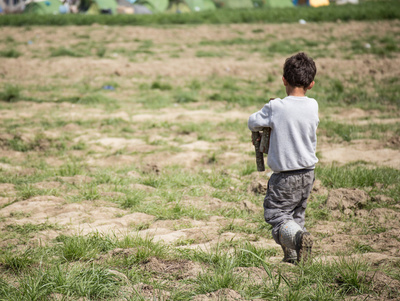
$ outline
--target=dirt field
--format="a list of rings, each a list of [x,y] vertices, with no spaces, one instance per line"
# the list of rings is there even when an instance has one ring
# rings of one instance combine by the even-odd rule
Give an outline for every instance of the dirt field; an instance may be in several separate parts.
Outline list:
[[[318,69],[315,92],[311,90],[308,94],[320,101],[321,126],[318,133],[318,153],[321,169],[336,166],[344,172],[353,165],[369,170],[388,170],[398,177],[400,166],[400,116],[398,92],[400,73],[399,20],[372,23],[280,24],[175,26],[157,27],[110,27],[97,25],[88,27],[51,27],[1,28],[0,50],[14,49],[20,54],[17,58],[0,57],[0,87],[12,102],[0,101],[0,247],[5,250],[21,250],[46,244],[52,245],[59,235],[84,235],[95,232],[113,234],[119,237],[135,233],[175,248],[209,250],[222,242],[247,241],[257,247],[276,251],[265,260],[279,266],[282,254],[262,220],[262,203],[270,171],[256,173],[254,154],[246,124],[248,116],[262,106],[262,99],[285,96],[280,77],[283,60],[294,51],[303,50],[315,57]],[[310,201],[308,229],[315,237],[315,261],[331,262],[340,258],[361,258],[380,272],[372,275],[373,293],[349,293],[348,300],[375,300],[394,299],[400,287],[400,273],[393,272],[400,264],[400,224],[399,183],[390,184],[378,182],[365,187],[328,185],[317,173],[317,179]],[[143,270],[166,274],[181,271],[184,279],[194,278],[203,268],[195,261],[182,262],[176,266],[155,256],[140,265]],[[235,290],[226,289],[197,295],[193,300],[246,300]],[[156,292],[142,283],[137,289],[147,299]],[[251,278],[261,277],[258,268],[247,268]],[[36,225],[35,231],[21,234],[17,229],[28,229],[24,225]],[[3,274],[12,277],[4,261],[0,264]],[[240,105],[240,101],[249,95],[254,104]],[[397,97],[397,102],[382,102],[383,89],[387,99]],[[343,124],[347,132],[335,135]],[[337,103],[331,99],[334,91],[339,98]],[[136,202],[134,206],[125,205],[130,199]],[[357,99],[348,104],[345,97]]]

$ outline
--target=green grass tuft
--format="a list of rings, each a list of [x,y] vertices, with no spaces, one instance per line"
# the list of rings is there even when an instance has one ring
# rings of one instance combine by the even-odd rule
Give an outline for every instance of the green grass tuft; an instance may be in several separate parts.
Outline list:
[[[5,50],[1,50],[0,53],[0,57],[11,58],[17,58],[21,56],[22,54],[18,51],[15,49],[9,49]]]

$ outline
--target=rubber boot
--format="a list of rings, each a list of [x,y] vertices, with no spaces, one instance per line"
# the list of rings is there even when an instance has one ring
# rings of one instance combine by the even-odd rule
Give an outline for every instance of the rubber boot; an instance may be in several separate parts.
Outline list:
[[[296,250],[287,248],[288,247],[281,246],[284,253],[284,257],[282,261],[285,262],[289,263],[294,264],[297,262],[297,254]]]
[[[311,261],[311,255],[312,251],[313,241],[311,234],[308,232],[303,231],[296,234],[297,238],[296,246],[297,260],[299,262],[306,262]]]
[[[297,258],[297,262],[305,262],[311,259],[311,254],[313,242],[312,238],[310,233],[306,231],[303,231],[301,227],[295,221],[291,220],[282,225],[279,230],[279,240],[282,246],[283,247],[297,251],[296,252]]]

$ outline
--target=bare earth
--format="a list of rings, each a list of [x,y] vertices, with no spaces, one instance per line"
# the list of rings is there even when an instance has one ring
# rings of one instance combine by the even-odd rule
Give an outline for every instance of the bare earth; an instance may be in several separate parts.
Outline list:
[[[96,25],[87,27],[58,27],[0,28],[1,36],[12,36],[17,43],[15,47],[24,54],[18,58],[0,58],[0,84],[17,84],[24,87],[22,100],[11,105],[1,105],[0,122],[6,126],[8,122],[33,121],[20,130],[21,138],[31,142],[38,132],[55,139],[67,132],[74,138],[69,143],[86,142],[87,150],[74,149],[64,156],[52,155],[40,157],[46,144],[28,152],[17,152],[1,143],[14,135],[2,131],[0,135],[0,170],[9,175],[27,175],[35,173],[25,162],[33,158],[40,158],[53,168],[62,166],[71,156],[79,157],[90,168],[115,168],[132,167],[126,176],[131,178],[133,187],[138,191],[151,192],[157,188],[138,183],[139,170],[156,175],[173,164],[191,171],[211,170],[254,161],[251,142],[240,140],[236,132],[210,133],[212,139],[202,140],[194,133],[183,133],[173,129],[169,134],[157,127],[141,129],[143,125],[155,122],[196,123],[245,122],[250,114],[260,108],[232,106],[227,110],[224,103],[201,100],[197,103],[152,109],[134,101],[139,95],[138,86],[165,78],[175,86],[184,86],[189,80],[211,81],[213,77],[232,77],[247,81],[273,76],[273,80],[266,84],[271,91],[277,91],[280,86],[281,66],[286,55],[276,54],[266,58],[257,53],[250,55],[245,45],[230,47],[228,55],[220,57],[196,57],[196,46],[202,41],[231,40],[237,38],[256,39],[260,34],[255,29],[262,29],[265,36],[273,36],[277,41],[294,37],[305,37],[313,41],[325,36],[333,36],[338,40],[329,46],[335,55],[316,59],[319,78],[358,77],[374,74],[376,80],[400,77],[400,54],[395,52],[391,57],[378,57],[368,54],[356,55],[349,59],[340,51],[349,36],[363,35],[369,30],[371,36],[390,33],[399,35],[400,21],[385,22],[363,23],[355,22],[299,25],[275,24],[199,26],[185,27],[109,27]],[[252,239],[251,234],[218,231],[230,223],[230,219],[217,215],[204,219],[157,220],[154,216],[121,208],[109,200],[121,196],[105,185],[97,187],[99,194],[98,198],[75,203],[67,198],[75,193],[71,186],[91,182],[92,178],[82,175],[49,178],[35,183],[33,187],[47,191],[57,190],[63,192],[59,196],[42,195],[15,202],[19,188],[10,183],[0,183],[0,232],[9,224],[58,224],[60,229],[40,231],[29,240],[32,245],[52,240],[60,234],[85,234],[96,231],[120,235],[135,232],[139,225],[146,224],[148,228],[137,231],[144,237],[149,235],[172,245],[183,240],[193,242],[182,247],[208,249],[222,240]],[[352,255],[365,258],[375,265],[383,266],[400,260],[400,207],[365,210],[365,203],[385,201],[385,196],[372,200],[365,191],[353,189],[328,190],[317,181],[310,202],[322,197],[326,199],[326,205],[337,220],[319,221],[307,228],[316,238],[315,248],[316,260],[330,261],[338,257],[338,250],[347,251],[357,243],[372,247],[370,252]],[[343,164],[365,160],[375,166],[385,166],[400,170],[400,141],[394,133],[382,139],[355,139],[348,142],[331,140],[319,131],[318,152],[321,164]],[[213,196],[211,187],[201,187],[208,192],[202,197],[184,196],[181,202],[184,206],[198,208],[209,212],[231,206],[261,215],[263,195],[270,170],[261,175],[256,173],[246,176],[254,186],[248,188],[248,196],[259,195],[258,204],[244,200],[233,205]],[[110,110],[100,106],[86,106],[65,102],[31,102],[29,97],[51,100],[78,95],[86,87],[100,87],[107,81],[118,83],[118,87],[110,96],[124,103],[118,108]],[[369,123],[395,124],[400,122],[399,110],[388,112],[339,107],[322,112],[320,117],[344,123],[360,125]],[[96,50],[84,57],[50,56],[51,47],[76,47],[82,41],[106,44],[108,51],[104,57],[95,56]],[[112,130],[104,131],[77,123],[112,119],[122,120],[131,124],[134,133],[123,135]],[[117,49],[135,49],[145,40],[152,40],[151,54],[140,53],[133,60]],[[198,297],[193,300],[240,300],[236,292],[228,290]],[[278,249],[280,255],[267,259],[275,262],[281,261],[281,251],[271,238],[260,237],[254,245]],[[41,120],[63,120],[67,125],[54,128],[41,129]],[[190,263],[181,263],[189,276],[200,268]],[[364,227],[348,228],[346,218],[356,219]],[[212,153],[218,153],[217,166],[210,166],[207,160]],[[148,269],[161,269],[163,263],[148,262]],[[0,247],[16,243],[11,239],[0,241]],[[245,220],[235,220],[236,225],[247,224]],[[215,51],[212,46],[205,45],[204,50]],[[387,231],[374,231],[378,225]],[[237,182],[242,179],[230,174]],[[85,40],[82,35],[91,36]]]

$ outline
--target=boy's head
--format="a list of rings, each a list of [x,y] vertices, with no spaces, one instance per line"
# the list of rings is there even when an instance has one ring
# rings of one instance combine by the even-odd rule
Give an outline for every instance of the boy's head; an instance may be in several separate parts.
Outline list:
[[[301,52],[286,59],[283,70],[283,76],[289,85],[293,87],[301,87],[306,90],[311,87],[310,86],[313,82],[317,71],[316,66],[312,58],[308,57],[305,53]]]

